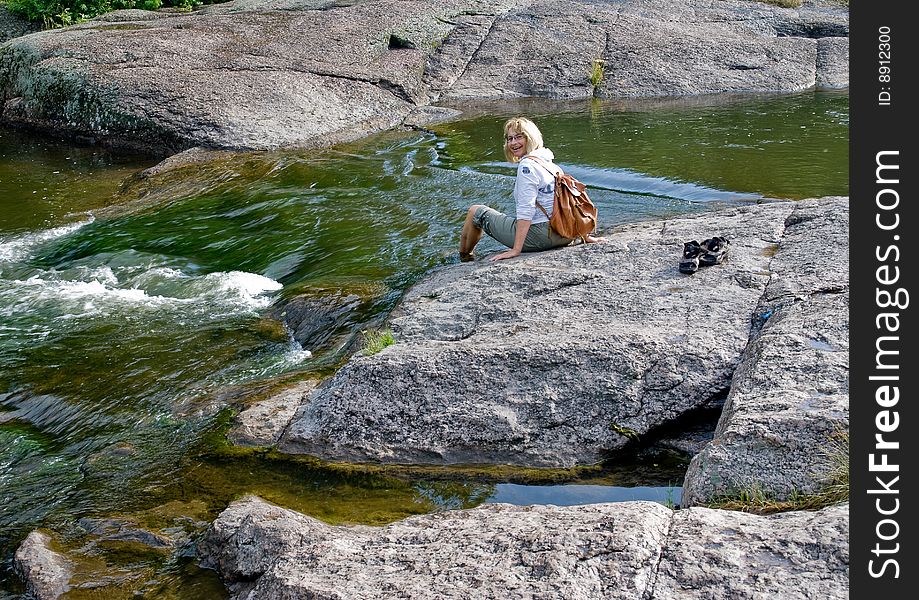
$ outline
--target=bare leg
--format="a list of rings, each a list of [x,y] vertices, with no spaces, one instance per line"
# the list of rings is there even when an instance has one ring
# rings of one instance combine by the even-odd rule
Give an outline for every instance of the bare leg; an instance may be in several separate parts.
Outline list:
[[[466,218],[462,228],[459,250],[461,257],[470,255],[474,248],[481,238],[483,231],[472,222],[476,211],[484,205],[472,205],[467,212]]]

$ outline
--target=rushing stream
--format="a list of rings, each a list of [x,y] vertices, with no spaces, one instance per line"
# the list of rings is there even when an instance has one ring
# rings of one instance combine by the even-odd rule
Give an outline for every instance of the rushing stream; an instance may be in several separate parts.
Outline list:
[[[473,118],[420,131],[389,132],[324,151],[229,155],[142,180],[134,175],[158,161],[137,157],[114,157],[98,149],[70,147],[0,128],[0,549],[4,563],[0,599],[16,597],[16,581],[9,571],[11,551],[36,526],[56,531],[67,549],[82,547],[87,569],[111,573],[101,596],[79,589],[69,597],[130,597],[136,589],[157,597],[220,597],[213,577],[194,568],[189,554],[123,549],[125,527],[170,532],[179,549],[232,499],[248,491],[331,522],[383,523],[411,514],[494,501],[561,504],[638,498],[677,503],[684,460],[654,456],[597,471],[566,487],[516,485],[513,473],[436,470],[406,474],[326,467],[311,461],[227,448],[220,442],[227,420],[226,406],[285,377],[332,367],[346,355],[361,330],[383,319],[405,289],[431,268],[456,261],[457,232],[467,206],[480,202],[510,212],[514,168],[502,160],[501,125],[512,112],[498,105]],[[608,102],[553,104],[532,101],[514,108],[536,119],[560,164],[588,185],[601,214],[601,226],[701,211],[763,197],[796,198],[848,194],[848,95],[812,92],[790,96],[705,100],[626,106]],[[303,291],[356,293],[367,300],[321,346],[302,349],[283,326],[268,316],[272,306]]]

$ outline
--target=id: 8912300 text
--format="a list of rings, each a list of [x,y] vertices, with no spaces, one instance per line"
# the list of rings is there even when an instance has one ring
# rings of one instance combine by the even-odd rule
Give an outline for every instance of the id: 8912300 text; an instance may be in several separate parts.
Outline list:
[[[880,26],[878,29],[878,81],[880,85],[878,96],[878,106],[890,106],[892,85],[891,84],[891,28],[888,26]]]

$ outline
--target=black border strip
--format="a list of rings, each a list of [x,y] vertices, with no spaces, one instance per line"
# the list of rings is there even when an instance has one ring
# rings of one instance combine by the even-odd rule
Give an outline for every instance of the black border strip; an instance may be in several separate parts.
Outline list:
[[[916,597],[919,572],[915,548],[919,544],[909,490],[915,489],[916,432],[916,384],[917,364],[913,328],[916,297],[907,299],[916,286],[915,248],[919,234],[916,187],[916,113],[919,109],[913,78],[917,71],[916,24],[907,14],[908,1],[850,1],[850,397],[850,598],[880,600]]]

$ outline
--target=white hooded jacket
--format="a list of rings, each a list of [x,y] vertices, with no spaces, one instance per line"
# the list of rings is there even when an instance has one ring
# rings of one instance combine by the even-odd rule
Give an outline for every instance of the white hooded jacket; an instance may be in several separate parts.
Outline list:
[[[555,173],[561,169],[553,164],[554,154],[546,147],[536,149],[531,154],[548,162],[550,166],[555,168],[552,174],[543,164],[532,159],[524,158],[519,162],[514,191],[514,195],[516,206],[516,219],[529,220],[534,224],[546,222],[550,219],[536,205],[536,201],[551,216],[553,211],[554,199]]]

